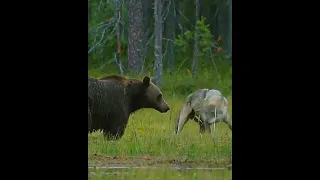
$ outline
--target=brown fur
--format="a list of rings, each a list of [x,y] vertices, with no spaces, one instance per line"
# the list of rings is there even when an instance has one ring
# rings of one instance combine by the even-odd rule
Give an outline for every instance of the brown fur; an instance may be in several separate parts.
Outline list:
[[[122,76],[116,75],[107,75],[109,76],[104,76],[99,79],[100,80],[106,81],[113,82],[121,83],[125,85],[129,85],[133,83],[141,83],[141,80],[133,78],[127,78]]]
[[[115,81],[122,82],[123,83],[128,81],[128,78],[122,76],[114,75],[107,75],[109,76],[104,76],[99,79],[100,80],[106,80]]]
[[[105,135],[108,139],[113,138],[118,139],[123,136],[130,114],[142,108],[151,108],[163,113],[167,112],[170,108],[163,98],[157,97],[162,93],[159,88],[152,83],[149,77],[145,76],[143,80],[133,79],[115,75],[109,75],[95,80],[89,77],[88,86],[88,95],[91,100],[90,106],[88,109],[88,119],[93,121],[90,123],[89,132],[93,130],[102,129]],[[89,111],[91,114],[91,118],[89,118]]]

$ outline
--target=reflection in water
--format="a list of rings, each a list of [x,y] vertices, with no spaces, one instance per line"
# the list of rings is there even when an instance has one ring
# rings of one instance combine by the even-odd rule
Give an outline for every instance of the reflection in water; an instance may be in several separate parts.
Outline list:
[[[139,167],[132,167],[117,165],[119,166],[107,167],[88,167],[88,178],[93,180],[94,179],[103,179],[116,178],[125,179],[129,178],[130,180],[153,179],[200,179],[204,180],[208,179],[213,180],[232,180],[232,170],[228,170],[228,168],[195,168],[174,166],[167,167],[169,166]]]

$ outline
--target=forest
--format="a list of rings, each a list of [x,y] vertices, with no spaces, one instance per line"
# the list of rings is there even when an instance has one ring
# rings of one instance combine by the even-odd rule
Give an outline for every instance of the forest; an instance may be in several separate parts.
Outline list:
[[[174,122],[187,96],[198,89],[206,88],[219,90],[228,100],[228,111],[231,122],[232,116],[232,0],[226,0],[122,0],[88,0],[88,76],[97,77],[114,74],[141,79],[146,75],[154,77],[155,83],[161,90],[165,99],[170,104],[171,109],[168,113],[162,114],[149,109],[139,111],[131,115],[125,134],[121,140],[113,142],[105,140],[100,131],[89,134],[89,162],[88,166],[106,166],[105,160],[111,164],[128,163],[135,164],[159,161],[166,165],[176,162],[189,165],[191,160],[197,166],[201,166],[199,162],[207,161],[206,166],[225,167],[230,163],[232,148],[232,133],[228,126],[222,123],[217,126],[217,142],[213,143],[209,134],[199,138],[199,128],[195,122],[188,122],[180,137],[173,137]],[[132,179],[154,179],[159,177],[166,179],[177,179],[182,176],[191,179],[197,179],[193,176],[211,180],[213,176],[222,176],[218,173],[204,173],[196,171],[173,175],[170,171],[164,170],[145,173]],[[223,171],[224,177],[231,178],[230,172]]]

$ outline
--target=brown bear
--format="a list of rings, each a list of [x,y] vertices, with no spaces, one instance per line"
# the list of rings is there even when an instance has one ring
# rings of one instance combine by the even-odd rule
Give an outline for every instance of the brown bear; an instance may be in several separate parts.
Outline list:
[[[128,78],[116,75],[111,75],[99,79],[88,77],[88,133],[99,129],[103,130],[104,136],[109,140],[118,140],[123,136],[130,114],[142,108],[153,108],[161,113],[165,113],[171,109],[164,99],[161,91],[151,80],[148,76],[145,76],[143,80]]]

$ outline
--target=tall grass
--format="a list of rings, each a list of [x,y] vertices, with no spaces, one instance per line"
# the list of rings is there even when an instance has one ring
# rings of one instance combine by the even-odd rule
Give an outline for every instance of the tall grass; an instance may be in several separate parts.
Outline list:
[[[158,156],[163,156],[163,155],[172,157],[181,156],[186,156],[192,159],[203,158],[210,158],[229,155],[231,151],[231,132],[226,124],[222,123],[217,125],[217,142],[214,146],[211,136],[207,133],[202,137],[199,136],[199,125],[195,122],[191,120],[186,124],[181,134],[178,136],[173,135],[174,129],[174,121],[179,112],[179,111],[183,104],[183,100],[172,100],[167,97],[165,97],[171,106],[171,110],[167,114],[162,114],[152,109],[143,109],[131,115],[124,136],[119,141],[109,142],[104,139],[101,132],[98,131],[93,133],[89,136],[89,153],[101,153],[114,156],[122,156],[126,155],[135,156],[143,155]],[[229,107],[232,112],[231,104],[230,102]]]
[[[218,69],[219,79],[215,70],[211,66],[210,68],[202,67],[198,74],[198,78],[192,78],[191,74],[189,69],[178,67],[176,72],[172,73],[164,72],[164,83],[160,86],[165,98],[172,108],[168,113],[163,114],[151,109],[143,109],[138,111],[130,116],[129,122],[124,135],[119,141],[114,142],[105,140],[99,131],[89,134],[88,150],[89,152],[89,165],[99,164],[99,160],[93,158],[93,154],[98,154],[110,156],[136,156],[165,157],[169,159],[176,159],[180,161],[193,160],[199,161],[202,160],[213,161],[222,158],[229,158],[232,150],[232,134],[227,125],[223,123],[217,123],[216,141],[215,145],[209,133],[207,133],[200,137],[198,124],[192,120],[187,122],[182,132],[179,136],[173,135],[174,129],[174,123],[187,95],[199,88],[212,88],[221,91],[227,98],[229,102],[229,109],[230,121],[232,117],[232,69],[231,65],[225,64],[220,64]],[[88,75],[94,77],[100,77],[104,75],[118,74],[115,67],[112,71],[109,67],[108,70],[104,69],[88,69]],[[134,77],[142,79],[143,75],[127,75],[129,77]]]
[[[199,64],[199,69],[197,77],[195,78],[192,77],[190,68],[186,68],[186,66],[183,61],[180,65],[176,65],[176,71],[169,73],[169,70],[165,70],[163,73],[163,82],[161,85],[161,89],[165,95],[171,98],[176,98],[177,95],[180,98],[184,99],[186,95],[197,89],[204,88],[211,88],[216,89],[220,91],[226,96],[231,98],[232,94],[232,67],[230,62],[224,59],[216,58],[215,63],[217,66],[217,71],[211,63],[207,63]],[[118,66],[112,65],[105,66],[99,69],[97,65],[90,65],[88,71],[88,75],[94,77],[98,78],[106,75],[115,74],[119,74]],[[148,73],[141,75],[127,73],[125,76],[129,77],[142,79],[144,75],[148,75]]]

